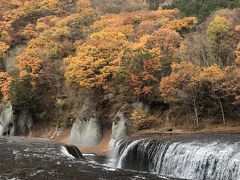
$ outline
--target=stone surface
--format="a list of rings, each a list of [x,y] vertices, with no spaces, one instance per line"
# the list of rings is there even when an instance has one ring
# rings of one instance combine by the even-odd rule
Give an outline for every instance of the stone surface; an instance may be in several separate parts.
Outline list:
[[[96,145],[99,144],[102,138],[102,131],[101,124],[99,118],[99,114],[97,110],[96,111],[97,107],[96,101],[93,101],[90,96],[86,96],[83,100],[83,105],[81,109],[79,111],[78,116],[73,124],[69,138],[68,143],[71,144],[78,146],[82,146],[91,147]]]
[[[30,132],[31,132],[32,127],[33,123],[32,117],[31,113],[27,110],[22,110],[19,114],[19,116],[17,122],[16,129],[16,133],[19,134]]]
[[[101,141],[102,137],[102,132],[100,123],[98,119],[94,116],[93,116],[88,119],[84,120],[79,120],[75,121],[72,127],[72,128],[68,142],[70,144],[81,146],[87,146],[89,147],[97,145]]]
[[[125,116],[123,112],[122,113],[120,109],[114,119],[112,126],[112,139],[119,139],[125,137],[128,133],[128,128],[127,124],[128,120]]]
[[[12,136],[16,134],[15,120],[13,119],[15,119],[14,114],[11,103],[9,101],[4,107],[0,116],[0,136],[5,135],[12,135]]]
[[[31,131],[32,125],[33,123],[31,113],[27,110],[23,110],[19,112],[21,113],[14,113],[13,107],[12,106],[10,102],[9,102],[5,105],[1,104],[0,107],[0,136],[4,135],[8,135],[13,136],[18,135],[29,132]]]
[[[3,60],[4,70],[10,74],[12,75],[12,74],[16,73],[17,69],[16,64],[18,64],[17,56],[19,55],[25,50],[26,46],[25,44],[18,44],[11,48],[11,50],[4,56]]]
[[[67,152],[74,157],[81,160],[85,160],[84,156],[82,154],[78,148],[76,146],[72,145],[65,145],[62,147],[65,147]]]

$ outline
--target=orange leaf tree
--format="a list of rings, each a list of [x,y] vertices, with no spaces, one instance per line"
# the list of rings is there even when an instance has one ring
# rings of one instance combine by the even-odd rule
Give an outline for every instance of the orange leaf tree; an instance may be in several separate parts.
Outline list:
[[[240,64],[240,42],[239,42],[236,52],[237,59],[236,60],[237,63]],[[237,27],[235,28],[238,33],[240,34],[240,25],[237,25],[239,26],[235,26]]]

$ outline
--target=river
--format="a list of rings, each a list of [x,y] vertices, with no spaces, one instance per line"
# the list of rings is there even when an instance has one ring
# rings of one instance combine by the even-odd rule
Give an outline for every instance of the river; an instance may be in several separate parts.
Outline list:
[[[198,134],[194,133],[192,134],[168,135],[149,135],[129,137],[118,140],[112,140],[109,146],[109,152],[107,156],[96,156],[92,154],[84,154],[85,160],[81,160],[74,158],[63,149],[63,144],[45,139],[35,139],[15,137],[0,137],[0,180],[11,179],[11,180],[32,179],[79,179],[83,180],[104,179],[179,179],[206,180],[240,180],[240,133],[210,133]]]
[[[120,170],[77,159],[72,157],[67,153],[63,151],[63,145],[57,142],[46,140],[48,139],[35,139],[15,137],[0,137],[0,179],[3,180],[52,180],[73,180],[77,179],[82,180],[93,180],[97,179],[101,180],[108,179],[119,180],[123,180],[130,179],[128,180],[145,179],[158,179],[163,180],[159,176],[153,175],[146,173],[137,172],[128,170]]]

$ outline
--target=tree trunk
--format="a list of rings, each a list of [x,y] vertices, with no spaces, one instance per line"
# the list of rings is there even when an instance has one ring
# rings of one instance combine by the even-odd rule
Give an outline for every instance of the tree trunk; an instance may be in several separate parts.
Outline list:
[[[196,119],[195,123],[196,121],[195,126],[198,127],[199,126],[199,122],[198,113],[196,105],[196,100],[195,99],[193,100],[194,110]]]
[[[226,123],[224,111],[221,100],[219,97],[219,103],[221,108],[222,116],[223,123],[225,126]]]

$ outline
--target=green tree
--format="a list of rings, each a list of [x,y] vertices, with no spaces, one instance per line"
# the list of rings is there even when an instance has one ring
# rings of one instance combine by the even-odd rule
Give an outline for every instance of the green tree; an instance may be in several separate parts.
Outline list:
[[[33,111],[37,110],[37,97],[35,96],[31,82],[31,80],[30,76],[26,76],[22,79],[16,78],[12,81],[9,92],[9,98],[15,110],[18,111],[23,109],[27,109],[28,110]]]
[[[159,7],[160,3],[163,3],[165,1],[163,0],[147,0],[147,1],[149,5],[149,9],[152,10],[157,10]]]
[[[229,9],[240,7],[240,1],[238,0],[174,0],[174,1],[171,5],[167,5],[162,8],[167,9],[171,9],[178,8],[180,11],[180,15],[183,17],[189,16],[193,16],[197,17],[199,22],[203,22],[211,13],[218,9],[227,8],[231,8]]]
[[[225,44],[226,37],[229,37],[231,30],[231,24],[224,18],[220,16],[216,16],[212,22],[210,22],[210,23],[207,30],[207,34],[211,44],[212,49],[212,53],[214,60],[215,58],[215,63],[219,64],[221,66],[227,65],[224,62],[224,57],[221,56],[222,47],[221,46],[224,42]]]

